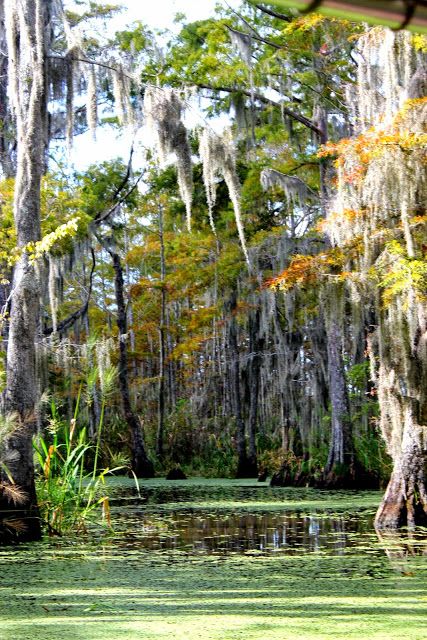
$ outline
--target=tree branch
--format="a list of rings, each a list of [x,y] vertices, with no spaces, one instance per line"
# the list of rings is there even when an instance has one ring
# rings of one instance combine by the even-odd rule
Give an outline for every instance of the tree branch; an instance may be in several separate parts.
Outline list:
[[[262,37],[250,26],[251,32],[250,37],[255,40],[272,47],[278,50],[284,49],[284,47],[270,40],[266,39]],[[228,30],[237,34],[242,35],[248,36],[249,34],[242,32],[231,27],[227,26]],[[243,19],[245,18],[238,16],[243,20],[245,24],[249,24]]]
[[[294,19],[293,18],[289,16],[287,16],[281,13],[276,12],[262,5],[258,4],[254,5],[261,11],[266,14],[283,21],[290,22]]]
[[[321,129],[315,125],[312,121],[301,114],[295,112],[284,105],[274,101],[256,92],[254,93],[249,90],[247,90],[237,87],[214,86],[205,84],[198,84],[198,88],[205,89],[212,91],[222,91],[226,93],[242,93],[248,97],[252,97],[263,103],[275,106],[281,108],[286,115],[299,122],[314,132],[317,136],[322,137],[323,133]]]
[[[89,277],[89,286],[88,291],[85,302],[83,304],[80,308],[59,323],[56,330],[58,333],[64,331],[74,325],[77,320],[85,315],[88,309],[92,291],[93,277],[96,265],[96,260],[94,251],[92,247],[91,248],[92,265]],[[46,327],[43,332],[43,336],[50,336],[53,332],[53,326],[49,327]]]
[[[77,61],[82,62],[107,69],[113,71],[118,71],[116,67],[97,61],[89,59],[90,58],[73,57],[73,60]],[[51,55],[46,56],[50,59],[65,60],[65,56],[57,55]],[[121,69],[120,72],[130,80],[133,80],[133,77],[131,75],[127,74]]]
[[[129,190],[115,203],[108,209],[102,213],[95,217],[94,222],[97,225],[107,220],[116,210],[120,205],[124,203],[129,196],[134,192],[145,173],[144,169],[140,174],[135,182]],[[122,190],[128,180],[127,179],[121,188]],[[116,196],[121,192],[117,191]]]

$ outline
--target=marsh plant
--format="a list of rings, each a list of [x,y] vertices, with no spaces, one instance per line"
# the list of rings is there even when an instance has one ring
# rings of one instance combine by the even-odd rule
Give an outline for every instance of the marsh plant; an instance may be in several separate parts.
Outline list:
[[[98,425],[95,445],[88,438],[86,428],[77,426],[79,415],[81,392],[80,388],[72,420],[68,422],[61,418],[54,400],[50,404],[51,415],[46,435],[34,438],[34,447],[38,469],[37,490],[41,515],[48,527],[49,533],[60,534],[71,531],[76,532],[86,531],[88,522],[101,519],[106,526],[111,527],[109,498],[106,492],[105,479],[107,475],[119,470],[120,467],[100,469],[99,465],[101,441],[105,410],[106,394],[102,400],[100,420]]]

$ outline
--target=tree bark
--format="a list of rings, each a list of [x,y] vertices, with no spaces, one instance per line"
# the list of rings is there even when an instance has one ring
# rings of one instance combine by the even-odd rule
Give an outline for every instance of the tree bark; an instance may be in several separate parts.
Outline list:
[[[7,87],[8,83],[8,66],[7,45],[5,23],[4,1],[0,3],[0,120],[1,124],[0,133],[0,164],[4,178],[9,178],[14,176],[16,172],[16,142],[11,120],[11,114],[8,105]]]
[[[392,314],[379,313],[379,323],[376,335],[371,334],[371,348],[375,349],[375,337],[378,337],[378,354],[380,363],[377,380],[378,390],[378,398],[381,412],[381,430],[387,445],[387,449],[393,460],[393,471],[383,499],[376,515],[375,526],[379,529],[391,529],[406,526],[412,529],[416,526],[427,526],[427,448],[426,444],[427,398],[425,391],[427,376],[425,353],[426,348],[422,336],[427,325],[425,309],[421,303],[416,303],[409,311],[418,321],[418,330],[413,333],[412,339],[402,340],[401,336],[390,335],[396,328]],[[398,329],[402,332],[409,329],[404,322]],[[395,341],[391,349],[393,337]]]
[[[166,270],[164,241],[163,224],[163,210],[161,205],[158,206],[158,226],[160,245],[160,274],[162,286],[161,291],[160,321],[159,332],[159,376],[158,399],[158,425],[156,441],[156,452],[160,460],[164,455],[164,440],[165,418],[165,380],[166,340],[166,293],[165,284]]]
[[[248,458],[246,445],[245,424],[243,419],[240,382],[240,374],[239,353],[237,335],[237,323],[236,319],[237,297],[236,291],[232,291],[228,305],[228,311],[230,315],[228,335],[229,341],[230,368],[232,403],[236,424],[236,445],[238,460],[238,464],[236,474],[236,478],[254,477],[254,473]]]
[[[345,485],[352,467],[354,460],[353,446],[351,433],[348,401],[341,349],[341,330],[333,313],[327,324],[327,342],[329,386],[331,409],[331,435],[328,458],[325,470],[325,483],[330,486]]]
[[[392,474],[383,499],[375,517],[375,527],[379,529],[396,528],[403,526],[407,526],[412,529],[416,526],[427,526],[427,452],[423,443],[423,427],[417,424],[411,408],[407,407],[405,414],[401,448],[394,456],[394,462]]]
[[[411,529],[417,526],[427,526],[427,499],[425,467],[427,463],[427,456],[414,442],[409,451],[404,452],[399,460],[395,462],[394,468],[382,502],[376,514],[375,523],[376,529],[393,529],[407,525]]]
[[[23,520],[23,527],[15,529],[17,538],[21,540],[39,539],[41,531],[35,488],[32,440],[37,424],[36,416],[38,396],[36,361],[36,341],[39,324],[39,283],[34,263],[30,260],[26,247],[40,239],[40,182],[44,167],[47,130],[47,119],[46,64],[50,30],[48,25],[50,2],[39,0],[22,0],[17,6],[10,0],[5,3],[5,21],[10,31],[8,40],[9,78],[11,85],[11,106],[15,115],[17,139],[17,168],[14,198],[14,215],[18,246],[22,253],[14,270],[7,355],[6,411],[16,416],[17,428],[7,442],[6,447],[13,455],[7,465],[13,481],[27,496],[18,504],[8,503],[3,492],[0,509],[5,508],[17,519]]]
[[[249,348],[250,352],[249,375],[249,408],[248,431],[249,440],[248,453],[248,461],[249,465],[252,469],[252,475],[258,475],[256,440],[258,421],[259,392],[260,384],[260,374],[262,359],[262,354],[264,347],[264,340],[260,335],[260,310],[258,306],[256,311],[249,319]]]
[[[123,412],[131,434],[132,450],[132,469],[137,477],[154,477],[154,468],[146,452],[141,425],[131,406],[128,377],[127,331],[127,325],[126,308],[124,296],[124,288],[123,269],[121,263],[120,256],[115,252],[108,248],[108,251],[112,259],[115,277],[114,281],[115,285],[115,293],[117,309],[117,324],[119,331],[119,382]]]

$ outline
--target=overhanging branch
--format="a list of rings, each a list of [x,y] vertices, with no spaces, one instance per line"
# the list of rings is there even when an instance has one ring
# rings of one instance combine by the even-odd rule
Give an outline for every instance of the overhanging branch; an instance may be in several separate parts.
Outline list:
[[[282,109],[283,113],[302,124],[314,132],[320,138],[322,138],[323,134],[322,130],[314,124],[311,120],[300,114],[290,109],[283,104],[274,101],[259,93],[237,87],[215,86],[204,84],[198,84],[198,88],[214,91],[230,93],[241,93],[247,97],[251,97],[265,104],[269,104]]]
[[[83,304],[80,308],[63,320],[57,324],[56,332],[60,333],[73,326],[76,321],[87,313],[91,296],[93,283],[93,277],[96,265],[95,253],[92,246],[90,250],[92,259],[92,264],[89,279],[89,286],[85,302]],[[54,331],[52,326],[44,329],[43,333],[45,337],[52,335]]]

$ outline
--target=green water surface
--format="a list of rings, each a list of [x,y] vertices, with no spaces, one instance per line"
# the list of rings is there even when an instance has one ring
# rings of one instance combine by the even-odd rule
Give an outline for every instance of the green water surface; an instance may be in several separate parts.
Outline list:
[[[341,638],[388,640],[427,640],[427,546],[424,531],[379,540],[371,524],[381,494],[374,492],[323,492],[310,489],[272,488],[253,481],[213,480],[196,479],[174,482],[155,480],[140,482],[140,497],[131,481],[116,479],[111,486],[114,533],[107,533],[95,528],[90,535],[67,539],[51,538],[38,543],[0,549],[0,640],[111,640],[120,639],[305,640]]]

